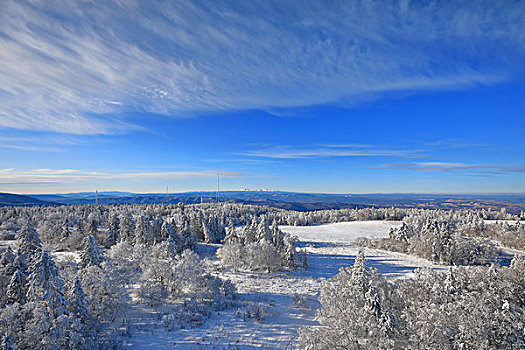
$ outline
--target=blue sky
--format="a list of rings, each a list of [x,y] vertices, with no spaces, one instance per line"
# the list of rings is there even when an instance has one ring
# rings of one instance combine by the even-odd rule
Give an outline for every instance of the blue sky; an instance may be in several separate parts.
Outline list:
[[[262,2],[214,1],[178,1],[171,4],[153,1],[109,1],[102,3],[54,1],[3,1],[0,6],[0,192],[43,193],[109,190],[148,192],[210,190],[216,187],[216,173],[221,173],[223,189],[263,188],[309,192],[360,193],[385,192],[466,193],[525,192],[525,1],[266,1]]]

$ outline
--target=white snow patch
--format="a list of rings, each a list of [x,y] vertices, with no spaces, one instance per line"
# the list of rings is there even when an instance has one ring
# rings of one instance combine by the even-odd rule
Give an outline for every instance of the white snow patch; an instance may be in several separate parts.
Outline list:
[[[358,238],[388,238],[391,227],[397,227],[401,226],[401,221],[355,221],[351,222],[344,222],[320,225],[316,226],[280,226],[281,230],[290,234],[293,236],[297,236],[300,241],[307,242],[349,243]]]

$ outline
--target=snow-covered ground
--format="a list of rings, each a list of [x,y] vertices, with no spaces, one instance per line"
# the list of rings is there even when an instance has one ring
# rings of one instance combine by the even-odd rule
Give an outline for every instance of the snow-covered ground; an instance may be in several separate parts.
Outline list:
[[[314,226],[280,226],[281,230],[299,238],[300,241],[305,242],[349,243],[353,242],[356,238],[385,238],[389,236],[390,228],[401,226],[401,221],[354,221],[352,222],[346,222],[336,223]]]
[[[483,220],[486,225],[497,224],[506,222],[507,223],[510,225],[513,225],[517,223],[517,221],[515,220]]]
[[[238,306],[215,314],[199,328],[166,331],[162,326],[159,310],[147,309],[137,310],[135,318],[131,317],[131,337],[125,339],[124,347],[132,349],[253,349],[259,348],[272,349],[284,349],[293,348],[297,338],[299,328],[314,323],[315,311],[319,306],[317,299],[320,291],[320,282],[336,274],[340,268],[352,265],[359,248],[352,242],[358,237],[376,238],[387,237],[391,227],[399,225],[399,222],[379,221],[352,222],[302,227],[281,226],[282,230],[298,237],[301,246],[308,254],[308,269],[285,273],[262,274],[245,272],[221,271],[213,254],[217,247],[213,245],[202,245],[201,250],[207,251],[208,263],[216,268],[216,273],[222,277],[230,279],[235,285],[240,296]],[[389,278],[402,278],[411,275],[416,267],[427,266],[438,269],[445,269],[445,267],[435,266],[428,261],[403,254],[369,249],[364,249],[369,266],[375,267]],[[261,322],[247,316],[247,308],[260,310],[266,316]]]

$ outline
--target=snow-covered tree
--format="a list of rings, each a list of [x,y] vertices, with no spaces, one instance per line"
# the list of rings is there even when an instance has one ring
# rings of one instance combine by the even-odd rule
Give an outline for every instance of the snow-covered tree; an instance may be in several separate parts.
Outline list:
[[[69,294],[69,303],[68,308],[72,316],[76,317],[80,322],[85,322],[89,317],[88,304],[89,304],[86,293],[85,294],[80,281],[77,277]]]
[[[0,349],[3,350],[17,350],[17,349],[14,345],[9,334],[9,332],[6,332],[4,336],[2,337],[2,341]]]
[[[109,223],[108,226],[107,236],[105,240],[105,243],[106,247],[110,247],[117,243],[119,238],[120,225],[120,221],[118,216],[117,213],[113,213],[110,217]]]
[[[55,263],[46,251],[43,251],[40,258],[34,262],[30,269],[30,274],[28,278],[29,287],[27,293],[27,299],[30,301],[43,301],[46,303],[48,312],[52,319],[55,319],[60,316],[68,313],[67,306],[67,301],[64,296],[63,291],[63,283],[60,277],[58,269]]]
[[[133,240],[135,245],[136,244],[149,245],[153,243],[153,237],[151,227],[145,217],[141,215],[141,217],[137,219],[135,227],[134,236]]]
[[[18,246],[27,256],[30,259],[36,258],[40,253],[42,249],[41,246],[41,242],[38,234],[35,228],[30,219],[26,219],[28,220],[24,223],[18,234],[17,238],[18,242]]]
[[[162,224],[160,232],[160,237],[161,235],[162,240],[165,240],[169,238],[167,237],[173,236],[175,232],[173,227],[168,221],[164,221]]]
[[[258,225],[256,231],[256,239],[259,241],[266,240],[271,242],[273,240],[272,233],[272,232],[267,221],[266,216],[262,216],[261,220]]]
[[[121,214],[120,219],[120,224],[119,235],[121,240],[125,240],[129,242],[133,241],[132,240],[133,234],[133,224],[132,219],[129,214],[130,213],[125,212]]]
[[[7,302],[12,304],[13,303],[19,303],[21,304],[25,302],[26,294],[26,277],[24,272],[17,268],[12,276],[9,284],[6,291]]]
[[[183,243],[182,250],[188,249],[190,250],[194,250],[196,246],[197,242],[197,239],[195,234],[190,230],[190,226],[188,221],[184,220],[183,222],[181,234]]]
[[[13,271],[13,267],[15,258],[15,254],[10,246],[9,246],[1,253],[0,260],[0,272],[3,274],[11,274]]]
[[[391,287],[375,270],[367,268],[363,254],[361,250],[355,260],[353,267],[341,269],[337,275],[322,284],[320,300],[322,307],[319,311],[317,316],[320,326],[302,330],[300,336],[301,347],[305,349],[365,349],[396,348],[396,336],[395,321],[387,304],[392,304],[390,297]]]
[[[101,262],[104,261],[103,255],[100,251],[98,242],[94,236],[90,235],[84,239],[84,249],[80,256],[80,266],[84,268],[88,266],[100,265]]]

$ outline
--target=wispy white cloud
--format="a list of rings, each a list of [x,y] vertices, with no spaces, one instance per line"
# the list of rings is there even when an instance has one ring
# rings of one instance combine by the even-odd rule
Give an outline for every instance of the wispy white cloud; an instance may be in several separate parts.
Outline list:
[[[519,1],[497,1],[483,0],[446,2],[372,1],[344,1],[328,4],[324,1],[275,1],[218,3],[211,1],[188,1],[164,2],[140,0],[92,2],[36,1],[7,1],[0,3],[0,127],[53,131],[76,134],[93,134],[118,132],[135,127],[124,116],[129,111],[145,111],[168,115],[185,116],[200,112],[253,108],[278,109],[353,99],[361,95],[394,91],[461,88],[502,80],[525,67],[525,6]]]
[[[457,162],[390,162],[377,166],[368,167],[374,169],[399,169],[424,172],[447,172],[454,171],[467,172],[481,174],[495,174],[518,173],[525,172],[525,165],[512,165],[490,164],[473,164]]]
[[[332,144],[328,145],[295,146],[285,145],[278,145],[258,147],[258,148],[237,153],[239,155],[247,157],[274,159],[306,159],[319,158],[342,157],[396,157],[403,158],[407,157],[426,158],[426,155],[422,154],[423,149],[396,149],[379,147],[379,146],[359,144]]]
[[[44,183],[49,184],[53,183],[57,184],[72,183],[77,183],[90,180],[145,180],[149,179],[153,180],[158,179],[172,180],[179,179],[206,178],[215,178],[218,173],[225,178],[231,178],[240,176],[240,172],[228,171],[220,171],[220,172],[208,170],[194,171],[175,171],[153,172],[100,172],[71,169],[35,169],[27,171],[18,171],[14,169],[0,169],[0,184],[8,184],[12,185],[21,184],[40,184]]]
[[[18,150],[35,152],[57,152],[61,151],[59,148],[40,146],[23,145],[9,144],[0,144],[0,148],[4,148]]]

